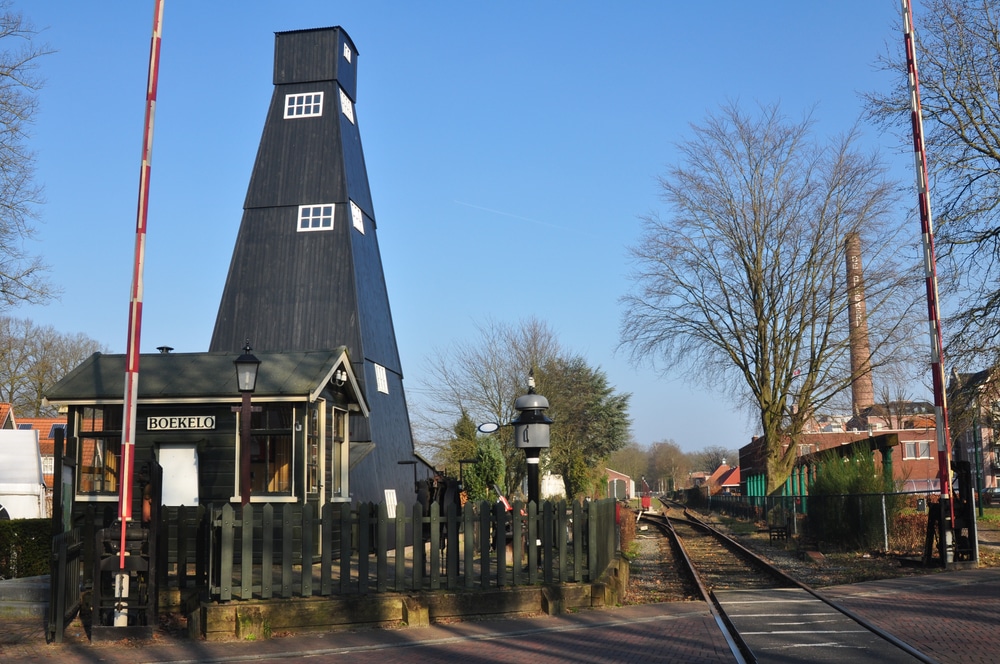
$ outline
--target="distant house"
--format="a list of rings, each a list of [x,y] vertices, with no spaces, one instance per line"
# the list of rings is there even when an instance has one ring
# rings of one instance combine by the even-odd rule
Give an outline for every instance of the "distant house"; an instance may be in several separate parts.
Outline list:
[[[36,418],[16,417],[15,429],[19,430],[35,430],[38,434],[38,440],[45,485],[51,493],[53,485],[55,434],[57,430],[66,430],[66,417],[50,417]]]
[[[608,496],[619,499],[631,499],[635,494],[635,489],[634,482],[631,477],[620,472],[607,468]]]
[[[689,481],[689,488],[696,488],[706,485],[708,478],[708,474],[702,471],[690,472],[688,477]]]
[[[731,467],[723,462],[711,474],[707,479],[705,483],[709,491],[710,495],[740,495],[740,471],[739,467]]]

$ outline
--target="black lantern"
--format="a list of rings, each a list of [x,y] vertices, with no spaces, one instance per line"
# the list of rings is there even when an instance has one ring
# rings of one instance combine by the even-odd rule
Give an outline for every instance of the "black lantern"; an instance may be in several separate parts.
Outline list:
[[[253,355],[249,340],[247,340],[243,349],[243,354],[238,357],[234,362],[237,372],[238,390],[242,393],[252,393],[255,388],[260,360]]]

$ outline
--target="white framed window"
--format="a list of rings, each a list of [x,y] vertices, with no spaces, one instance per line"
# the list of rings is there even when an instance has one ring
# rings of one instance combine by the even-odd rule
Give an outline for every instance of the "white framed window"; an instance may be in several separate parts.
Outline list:
[[[322,114],[323,98],[323,92],[309,92],[311,93],[293,94],[286,95],[284,111],[284,119],[294,119],[308,117],[315,117]]]
[[[353,124],[355,123],[353,107],[353,103],[344,91],[341,88],[340,92],[341,104],[343,114],[347,117],[349,121]]]
[[[343,57],[347,62],[351,62],[352,58],[352,51],[349,45],[345,43],[343,46]]]
[[[386,370],[385,367],[378,364],[374,364],[375,370],[377,387],[377,391],[387,394],[389,393]]]
[[[298,484],[293,472],[296,462],[294,424],[299,416],[293,404],[283,403],[268,404],[263,403],[259,412],[251,413],[250,440],[241,440],[242,423],[237,423],[234,467],[239,468],[242,445],[250,445],[251,502],[295,502]],[[241,492],[239,472],[235,479],[235,490],[232,500],[238,500]]]
[[[904,459],[931,459],[931,445],[930,441],[906,441],[904,447]]]
[[[48,475],[54,474],[54,456],[41,456],[42,470],[43,474]]]
[[[363,234],[365,233],[364,218],[362,211],[353,201],[350,202],[353,226],[358,231]]]
[[[297,231],[302,232],[332,230],[334,226],[334,220],[335,204],[320,204],[318,205],[299,205]]]

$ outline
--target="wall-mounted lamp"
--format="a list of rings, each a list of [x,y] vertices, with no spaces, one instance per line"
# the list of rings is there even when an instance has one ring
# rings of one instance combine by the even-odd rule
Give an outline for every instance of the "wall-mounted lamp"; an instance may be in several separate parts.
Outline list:
[[[334,378],[335,384],[339,387],[343,386],[347,379],[347,375],[346,371],[342,369],[338,369],[334,374]]]

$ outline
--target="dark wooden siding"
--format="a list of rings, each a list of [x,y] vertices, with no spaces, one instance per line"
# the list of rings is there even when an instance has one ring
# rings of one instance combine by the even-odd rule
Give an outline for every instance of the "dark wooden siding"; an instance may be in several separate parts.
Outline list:
[[[376,235],[372,231],[363,235],[357,232],[352,232],[352,237],[359,318],[364,346],[365,358],[375,362],[398,374],[402,373],[389,302]]]
[[[398,501],[412,506],[416,498],[413,465],[400,465],[399,462],[413,460],[410,425],[401,378],[391,371],[387,372],[389,394],[380,393],[375,388],[374,366],[367,362],[366,370],[368,381],[371,386],[369,401],[373,417],[368,422],[371,434],[370,440],[375,444],[373,451],[368,455],[351,471],[351,491],[354,501],[370,501],[378,503],[384,501],[384,489],[392,488],[396,490]]]
[[[211,344],[211,350],[238,350],[248,336],[255,349],[292,351],[346,346],[370,408],[370,418],[351,417],[351,440],[375,443],[375,449],[352,470],[350,489],[356,500],[383,501],[385,489],[395,489],[400,500],[412,502],[414,468],[397,462],[415,459],[402,382],[402,374],[377,239],[374,211],[360,135],[358,110],[354,108],[354,124],[341,113],[340,86],[354,100],[357,57],[347,66],[341,47],[350,40],[340,28],[277,34],[276,40],[275,87],[246,197],[245,208]],[[334,202],[338,205],[334,231],[296,233],[297,205]],[[321,117],[283,120],[285,94],[323,90],[324,111]],[[390,394],[377,393],[373,362],[386,367],[390,385]],[[348,201],[353,200],[365,214],[365,234],[354,230]]]
[[[357,51],[346,32],[339,28],[323,28],[317,29],[275,33],[274,85],[303,82],[336,80],[352,99],[356,101],[357,59]],[[343,56],[343,47],[346,42],[352,52],[352,58],[349,63]]]
[[[254,349],[277,351],[334,348],[345,345],[353,361],[365,357],[357,314],[358,308],[350,236],[353,232],[348,205],[337,207],[333,231],[296,232],[297,206],[246,210],[221,302],[211,346],[212,351],[239,349],[248,336]]]
[[[342,153],[339,91],[335,82],[320,82],[316,83],[278,86],[273,93],[244,204],[244,208],[346,202],[348,195],[343,159],[338,156]],[[291,119],[284,119],[285,95],[308,92],[324,92],[322,116]]]

